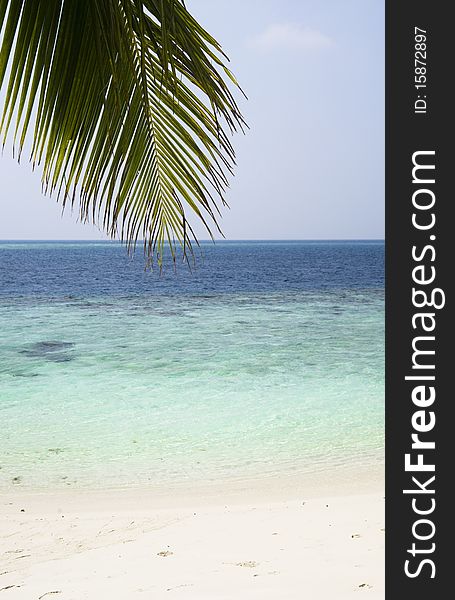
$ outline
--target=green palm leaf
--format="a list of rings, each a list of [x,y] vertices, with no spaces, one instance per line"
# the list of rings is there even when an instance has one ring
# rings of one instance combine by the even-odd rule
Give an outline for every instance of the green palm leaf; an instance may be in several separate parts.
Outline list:
[[[14,150],[20,160],[29,130],[33,129],[30,159],[34,167],[41,165],[44,192],[56,194],[63,204],[77,205],[82,219],[99,223],[109,235],[126,241],[130,250],[142,239],[148,256],[161,264],[164,246],[169,245],[174,259],[177,245],[181,245],[184,257],[195,237],[185,215],[190,211],[204,222],[209,234],[217,224],[218,204],[224,204],[224,194],[235,156],[228,134],[244,126],[244,121],[228,84],[237,85],[236,80],[225,65],[226,58],[219,45],[187,11],[182,0],[0,0],[0,87],[5,84],[6,96],[0,127],[4,145],[10,133]]]

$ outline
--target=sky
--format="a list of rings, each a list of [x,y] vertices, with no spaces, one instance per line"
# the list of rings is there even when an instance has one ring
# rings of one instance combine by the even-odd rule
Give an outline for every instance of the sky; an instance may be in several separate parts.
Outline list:
[[[380,239],[384,236],[384,0],[198,0],[186,0],[186,7],[221,44],[231,60],[230,66],[248,97],[247,101],[238,96],[239,103],[250,128],[246,135],[236,134],[233,140],[237,156],[237,166],[226,196],[230,209],[224,210],[220,225],[227,239]],[[54,199],[42,195],[39,171],[33,173],[25,160],[19,165],[12,158],[11,146],[7,145],[0,159],[0,239],[100,239],[105,235],[93,226],[79,223],[76,214],[61,209]],[[207,237],[202,227],[196,226],[196,232],[203,238]]]

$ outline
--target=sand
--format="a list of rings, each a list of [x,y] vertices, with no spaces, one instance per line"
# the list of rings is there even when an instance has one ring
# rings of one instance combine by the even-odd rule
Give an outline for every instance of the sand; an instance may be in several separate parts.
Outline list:
[[[0,600],[109,600],[150,599],[225,600],[378,599],[384,597],[384,499],[380,484],[365,491],[353,493],[344,489],[332,494],[325,488],[306,494],[284,487],[273,492],[244,490],[233,493],[216,492],[189,494],[181,490],[166,495],[138,489],[98,492],[69,491],[52,493],[26,493],[16,490],[1,495]]]

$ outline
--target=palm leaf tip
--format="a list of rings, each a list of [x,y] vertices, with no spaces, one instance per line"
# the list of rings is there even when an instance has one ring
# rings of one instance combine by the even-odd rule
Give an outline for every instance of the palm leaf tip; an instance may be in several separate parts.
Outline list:
[[[191,15],[180,0],[0,0],[0,84],[6,91],[0,126],[3,145],[9,136],[19,158],[30,136],[30,161],[41,168],[44,191],[57,196],[64,204],[77,205],[82,219],[98,223],[110,236],[122,238],[131,250],[141,238],[149,259],[157,258],[160,263],[166,245],[174,258],[180,246],[184,257],[195,237],[186,213],[202,221],[210,235],[218,226],[217,217],[236,158],[229,134],[245,127],[245,123],[234,96],[238,84],[226,64],[220,45]]]

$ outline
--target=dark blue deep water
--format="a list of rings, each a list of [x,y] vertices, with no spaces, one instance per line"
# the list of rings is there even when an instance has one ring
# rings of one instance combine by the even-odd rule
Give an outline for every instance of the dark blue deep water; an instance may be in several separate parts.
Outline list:
[[[384,284],[384,242],[302,242],[298,241],[280,242],[246,242],[231,242],[203,243],[201,249],[195,249],[195,263],[190,269],[184,264],[179,263],[175,272],[171,264],[166,264],[162,273],[157,270],[144,272],[144,258],[140,248],[133,259],[129,258],[124,247],[116,243],[100,242],[0,242],[0,295],[13,297],[34,295],[52,297],[73,295],[80,297],[158,294],[172,295],[191,294],[199,295],[244,292],[252,293],[309,290],[382,288]]]

